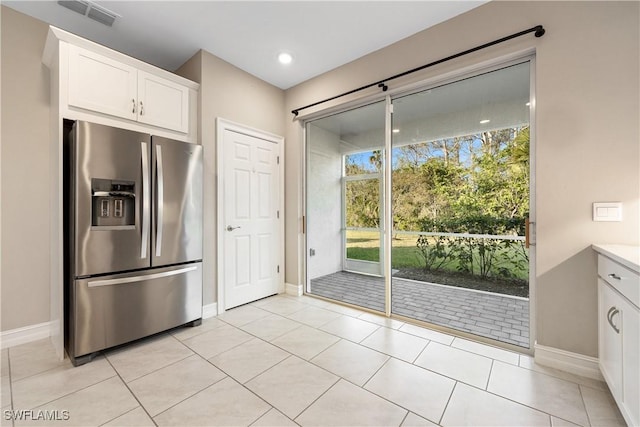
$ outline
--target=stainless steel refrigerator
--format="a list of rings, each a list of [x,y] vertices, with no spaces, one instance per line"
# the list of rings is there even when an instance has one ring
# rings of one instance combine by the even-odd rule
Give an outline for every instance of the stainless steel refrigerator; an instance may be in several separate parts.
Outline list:
[[[64,143],[65,193],[65,344],[68,355],[76,366],[90,361],[96,352],[185,324],[200,324],[202,311],[202,147],[146,134],[80,121],[65,123],[69,131]]]

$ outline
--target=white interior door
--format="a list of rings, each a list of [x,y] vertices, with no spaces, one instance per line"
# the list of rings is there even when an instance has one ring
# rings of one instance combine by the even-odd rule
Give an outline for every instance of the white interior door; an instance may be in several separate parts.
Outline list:
[[[277,143],[226,129],[223,134],[223,204],[223,228],[222,233],[224,253],[224,308],[228,309],[243,304],[274,294],[278,292],[280,272],[279,259],[280,255],[280,184],[279,147]]]

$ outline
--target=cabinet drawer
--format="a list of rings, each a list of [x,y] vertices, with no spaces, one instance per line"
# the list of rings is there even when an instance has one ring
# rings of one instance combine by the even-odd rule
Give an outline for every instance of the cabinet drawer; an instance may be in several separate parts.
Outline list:
[[[640,275],[630,270],[616,262],[602,255],[598,255],[598,275],[623,295],[633,304],[637,307],[640,307]]]

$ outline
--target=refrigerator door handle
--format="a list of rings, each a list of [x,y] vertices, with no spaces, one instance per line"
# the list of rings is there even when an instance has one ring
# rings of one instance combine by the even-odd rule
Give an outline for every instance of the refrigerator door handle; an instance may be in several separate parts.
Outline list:
[[[156,145],[157,180],[157,197],[156,201],[157,205],[156,212],[156,241],[155,256],[160,257],[162,249],[163,227],[163,217],[164,203],[163,199],[164,193],[163,160],[162,155],[162,148],[160,145]]]
[[[131,283],[150,280],[169,277],[182,274],[196,270],[198,266],[190,266],[192,267],[187,267],[176,270],[168,271],[163,272],[136,276],[122,278],[90,281],[87,283],[88,287],[94,287],[115,285]]]
[[[142,201],[142,225],[141,248],[140,257],[144,260],[147,256],[147,249],[149,245],[150,211],[150,202],[149,167],[147,144],[146,142],[141,142],[142,158],[142,190],[143,194]]]

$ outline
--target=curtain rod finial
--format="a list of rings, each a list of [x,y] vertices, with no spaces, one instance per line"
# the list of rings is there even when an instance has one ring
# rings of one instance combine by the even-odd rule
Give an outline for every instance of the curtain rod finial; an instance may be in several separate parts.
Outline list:
[[[543,27],[544,26],[540,25],[536,27],[535,36],[536,37],[538,38],[543,36],[544,35],[546,31]]]
[[[299,113],[299,111],[297,110],[292,110],[291,113],[294,114],[295,117],[297,117]]]

